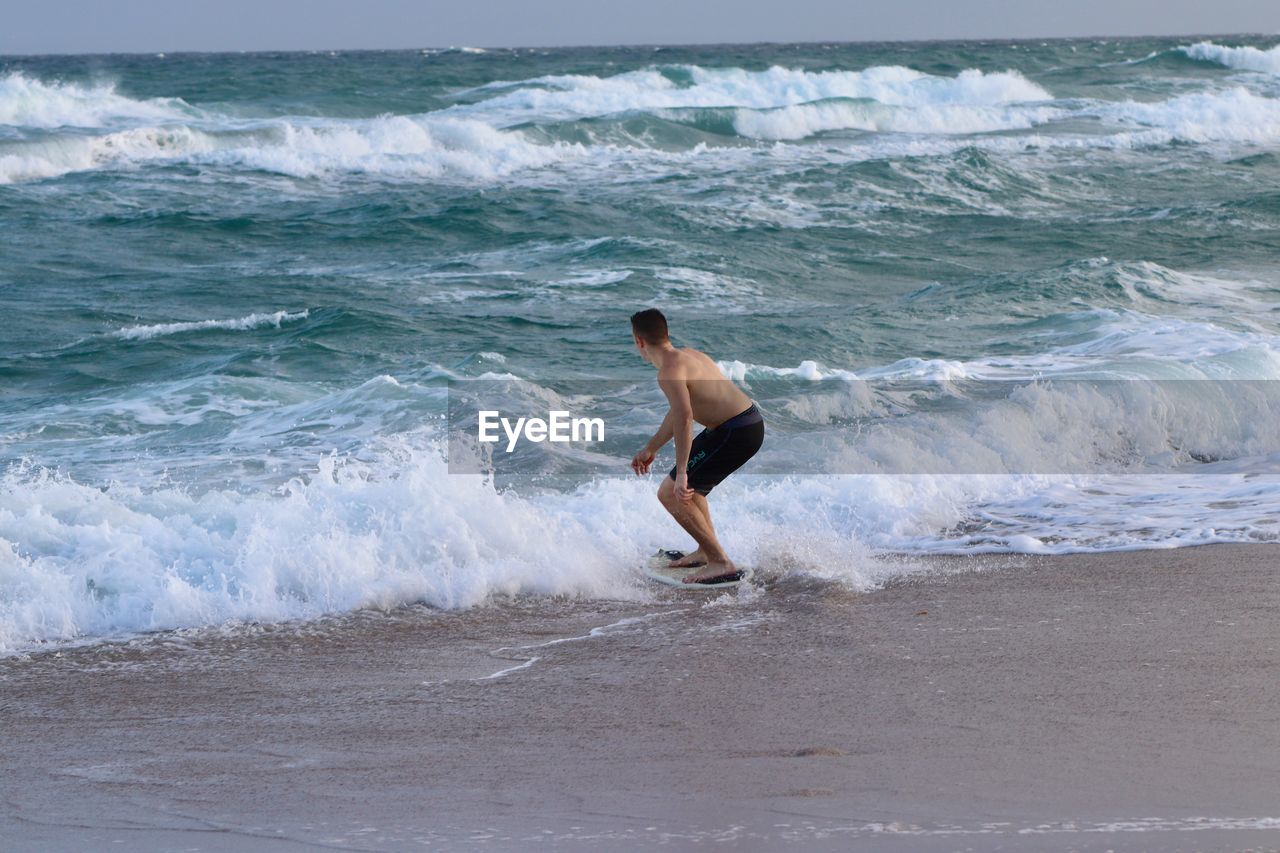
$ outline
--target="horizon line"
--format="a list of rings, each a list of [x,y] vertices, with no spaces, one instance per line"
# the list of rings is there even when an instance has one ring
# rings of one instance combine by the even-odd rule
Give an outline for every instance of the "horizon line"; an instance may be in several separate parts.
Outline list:
[[[195,50],[174,50],[43,52],[0,53],[0,60],[12,58],[99,57],[161,57],[191,55],[331,54],[471,51],[494,52],[503,51],[617,49],[631,48],[678,49],[717,47],[795,46],[804,45],[842,45],[984,43],[1059,42],[1107,40],[1123,41],[1154,39],[1280,38],[1280,33],[1246,32],[1227,33],[1173,33],[1167,34],[1051,36],[946,38],[897,38],[873,39],[726,42],[641,42],[629,43],[496,46],[472,45],[420,46],[372,48],[343,48],[335,47],[274,49],[270,48]]]

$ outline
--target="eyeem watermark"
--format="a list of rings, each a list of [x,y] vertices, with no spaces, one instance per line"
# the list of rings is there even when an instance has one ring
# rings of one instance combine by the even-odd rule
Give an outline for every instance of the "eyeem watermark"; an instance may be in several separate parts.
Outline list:
[[[534,443],[547,441],[555,443],[586,442],[603,442],[605,435],[604,422],[602,418],[573,417],[569,411],[550,411],[547,419],[532,417],[520,417],[513,421],[494,410],[483,410],[478,413],[478,440],[482,443],[498,443],[501,439],[499,427],[506,438],[505,452],[512,453],[521,438]]]
[[[739,383],[764,413],[768,429],[765,449],[750,462],[749,475],[996,475],[1191,474],[1280,476],[1280,380],[1235,380],[1026,378],[1005,380],[857,379],[748,376]],[[560,484],[631,473],[627,461],[658,432],[670,406],[651,375],[628,379],[571,378],[550,380],[486,379],[450,380],[447,389],[447,451],[449,473],[541,478],[540,483]],[[654,470],[664,470],[676,461],[672,441],[661,449]]]

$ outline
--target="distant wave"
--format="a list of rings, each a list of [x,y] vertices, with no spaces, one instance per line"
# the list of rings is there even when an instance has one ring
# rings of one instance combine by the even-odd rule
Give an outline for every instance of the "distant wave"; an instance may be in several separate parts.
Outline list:
[[[858,71],[808,71],[775,66],[761,72],[737,68],[705,68],[698,66],[674,66],[626,72],[605,78],[589,75],[551,75],[515,82],[494,83],[471,91],[475,93],[496,92],[483,100],[451,109],[470,115],[481,114],[488,120],[507,124],[531,120],[554,121],[635,111],[697,107],[736,107],[768,109],[831,99],[870,99],[882,104],[915,107],[941,105],[992,105],[1053,100],[1050,93],[1015,71],[988,73],[968,68],[954,77],[940,77],[899,66],[877,66]]]
[[[240,165],[301,177],[332,173],[366,173],[405,177],[495,179],[526,168],[547,166],[571,156],[582,148],[563,144],[540,145],[529,141],[518,131],[501,131],[479,121],[427,117],[389,116],[376,119],[308,125],[282,122],[244,144],[224,148],[204,159],[210,163]]]
[[[1242,87],[1185,94],[1160,101],[1055,100],[1048,92],[1014,72],[964,71],[954,77],[939,77],[892,65],[856,71],[813,72],[776,67],[763,71],[675,66],[607,76],[563,75],[497,83],[471,91],[491,97],[426,114],[354,118],[289,116],[246,123],[205,114],[202,119],[92,132],[41,132],[27,138],[0,141],[0,184],[46,179],[94,169],[125,169],[170,163],[220,169],[259,171],[305,179],[365,175],[397,180],[497,182],[528,172],[570,166],[565,173],[646,164],[660,168],[687,168],[689,158],[723,158],[726,169],[748,152],[741,142],[794,143],[842,130],[881,135],[841,144],[844,157],[866,159],[945,155],[971,145],[995,151],[1055,148],[1124,149],[1167,145],[1174,142],[1271,144],[1280,141],[1280,101]],[[804,159],[813,149],[780,144],[773,155]],[[132,101],[143,112],[178,100]],[[9,75],[48,91],[62,92],[64,84],[42,84]],[[74,91],[113,98],[111,89]],[[1070,134],[1054,127],[1071,120]]]
[[[1263,143],[1280,140],[1280,100],[1261,96],[1239,87],[1221,92],[1207,92],[1182,95],[1164,101],[1148,103],[1128,102],[1102,106],[1100,110],[1104,116],[1128,123],[1160,128],[1169,131],[1171,138],[1189,142],[1230,141]]]
[[[718,363],[725,375],[737,381],[785,378],[816,382],[829,381],[913,380],[936,381],[979,380],[1024,380],[1029,378],[1152,379],[1200,379],[1273,380],[1280,375],[1280,353],[1273,336],[1255,332],[1227,330],[1213,324],[1146,315],[1133,310],[1095,309],[1058,315],[1064,339],[1072,329],[1087,329],[1089,337],[1082,341],[1048,348],[1042,353],[981,358],[965,361],[908,357],[889,364],[852,371],[829,367],[808,359],[793,368],[730,361]]]
[[[496,125],[525,125],[612,118],[618,121],[644,113],[712,132],[768,141],[799,141],[827,131],[850,130],[930,136],[961,135],[1033,129],[1066,118],[1097,119],[1151,129],[1133,137],[1108,129],[1096,135],[1036,139],[1035,145],[1110,148],[1211,141],[1270,142],[1280,138],[1280,102],[1242,89],[1188,94],[1156,102],[1058,101],[1051,93],[1014,70],[988,73],[969,68],[950,78],[899,66],[876,66],[857,71],[811,71],[775,66],[762,71],[687,65],[654,67],[606,77],[587,75],[553,75],[487,84],[464,94],[483,98],[451,109]],[[1239,48],[1240,55],[1256,55],[1280,63],[1280,48],[1264,53],[1253,48]]]
[[[764,110],[734,109],[731,124],[738,136],[767,140],[800,140],[826,131],[851,130],[921,134],[969,134],[1008,130],[1028,129],[1065,115],[1064,111],[1053,107],[975,106],[941,104],[910,108],[893,107],[872,101],[835,99]]]
[[[224,320],[210,320],[133,326],[124,328],[115,333],[116,337],[126,340],[146,340],[158,337],[195,331],[218,330],[240,331],[270,326],[279,329],[283,323],[305,319],[310,315],[308,310],[292,313],[283,310],[272,313],[255,313],[239,318]]]
[[[138,100],[118,94],[113,83],[86,85],[68,82],[45,82],[30,78],[18,71],[0,78],[0,125],[38,128],[73,127],[100,127],[114,119],[141,119],[151,121],[189,117],[196,112],[180,98],[161,98]]]
[[[169,161],[248,168],[304,178],[330,174],[375,174],[396,177],[493,180],[526,168],[546,166],[582,153],[582,147],[564,143],[537,144],[517,131],[502,131],[475,120],[398,116],[371,119],[276,120],[248,129],[202,130],[182,125],[138,128],[97,136],[78,135],[15,144],[0,148],[0,184],[49,178],[90,169]]]
[[[121,166],[184,158],[214,150],[216,142],[212,135],[186,126],[145,127],[119,131],[98,136],[75,135],[22,143],[0,148],[0,156],[0,184],[44,179],[104,167]]]
[[[1234,69],[1262,72],[1280,75],[1280,44],[1266,51],[1250,46],[1232,47],[1220,45],[1210,42],[1201,42],[1177,49],[1192,59],[1219,64]]]

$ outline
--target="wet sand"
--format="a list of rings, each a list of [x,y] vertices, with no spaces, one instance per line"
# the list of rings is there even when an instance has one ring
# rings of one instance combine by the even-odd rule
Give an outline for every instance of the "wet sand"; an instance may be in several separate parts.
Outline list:
[[[1244,545],[1086,556],[933,559],[934,572],[862,595],[828,583],[784,577],[745,597],[665,593],[655,604],[537,601],[447,615],[416,607],[291,625],[168,634],[0,661],[0,836],[5,850],[486,849],[638,849],[642,848],[942,850],[1195,850],[1280,849],[1280,545]]]

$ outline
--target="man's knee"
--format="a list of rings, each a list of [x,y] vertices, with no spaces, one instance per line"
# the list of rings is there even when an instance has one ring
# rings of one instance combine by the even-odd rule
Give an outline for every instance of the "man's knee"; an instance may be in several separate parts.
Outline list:
[[[657,491],[657,498],[663,505],[669,507],[675,502],[674,482],[670,477],[664,477]]]

